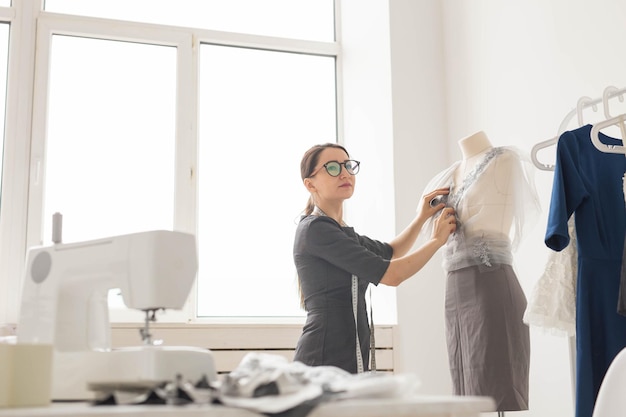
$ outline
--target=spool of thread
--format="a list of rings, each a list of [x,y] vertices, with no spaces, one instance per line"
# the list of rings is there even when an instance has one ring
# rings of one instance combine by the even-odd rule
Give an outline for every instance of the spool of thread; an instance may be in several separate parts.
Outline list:
[[[37,407],[50,405],[51,399],[52,367],[53,349],[51,344],[26,344],[0,343],[0,408],[27,407]]]
[[[436,207],[438,205],[441,203],[447,203],[448,196],[446,195],[441,195],[434,197],[429,203],[432,208]]]

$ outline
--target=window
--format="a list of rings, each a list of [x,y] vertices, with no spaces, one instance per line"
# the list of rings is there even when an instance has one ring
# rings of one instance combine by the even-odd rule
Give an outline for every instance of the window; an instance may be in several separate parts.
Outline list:
[[[9,31],[10,27],[9,24],[0,24],[0,114],[2,117],[0,120],[0,131],[2,134],[0,137],[0,155],[4,155],[3,148],[4,150],[4,136],[5,126],[7,83],[8,59],[9,35]],[[2,158],[0,158],[0,183],[1,185],[2,162]],[[1,187],[0,190],[0,205],[2,201]]]
[[[198,242],[199,268],[196,298],[192,295],[183,315],[168,315],[170,319],[194,320],[199,317],[301,317],[292,256],[293,235],[300,214],[308,197],[299,178],[299,159],[305,150],[316,143],[337,141],[336,77],[335,70],[336,45],[246,36],[244,41],[230,33],[119,22],[112,26],[106,19],[44,14],[38,21],[38,40],[30,182],[28,205],[28,245],[50,244],[53,212],[63,214],[63,242],[71,242],[154,229],[173,229],[195,233]],[[136,320],[136,314],[122,315],[113,314],[113,320]],[[112,306],[120,306],[119,298],[111,297]]]
[[[292,256],[293,238],[299,216],[309,196],[300,181],[299,162],[303,152],[313,144],[336,141],[335,59],[328,57],[211,45],[203,45],[200,54],[200,85],[199,194],[198,229],[200,263],[198,285],[198,316],[302,316],[296,289],[296,275]]]
[[[59,211],[63,216],[63,241],[73,242],[155,229],[171,230],[173,226],[176,82],[176,48],[137,43],[54,35],[51,45],[45,169],[44,242],[49,244],[52,231],[52,214]]]

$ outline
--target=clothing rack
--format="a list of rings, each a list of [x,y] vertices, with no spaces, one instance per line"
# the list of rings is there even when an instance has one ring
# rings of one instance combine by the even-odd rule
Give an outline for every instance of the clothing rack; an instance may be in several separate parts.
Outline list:
[[[598,149],[604,152],[617,153],[622,153],[626,154],[626,148],[623,146],[611,146],[603,144],[599,141],[599,132],[600,130],[613,125],[619,126],[622,133],[622,138],[626,138],[626,114],[614,117],[610,117],[608,101],[612,98],[618,97],[620,101],[624,101],[624,96],[626,93],[626,88],[620,89],[613,86],[608,86],[604,91],[602,97],[592,98],[585,96],[578,99],[576,107],[569,112],[564,118],[560,125],[556,136],[550,139],[540,142],[533,146],[531,153],[531,159],[533,163],[538,169],[546,171],[554,171],[554,165],[541,162],[537,156],[538,152],[542,149],[547,148],[557,143],[560,136],[566,131],[573,118],[577,117],[578,126],[581,127],[585,124],[582,111],[591,107],[594,112],[598,112],[598,104],[602,103],[606,120],[597,123],[592,127],[591,140]]]
[[[626,113],[615,116],[611,116],[609,109],[609,100],[616,97],[623,103],[626,92],[626,88],[619,89],[613,86],[609,86],[604,89],[602,96],[594,99],[584,96],[578,99],[576,107],[569,112],[564,118],[560,125],[556,136],[552,138],[538,143],[534,145],[531,151],[531,159],[533,163],[538,169],[546,171],[555,171],[555,165],[541,162],[537,157],[537,153],[542,149],[547,148],[558,143],[560,136],[565,132],[573,119],[577,116],[578,127],[584,126],[583,110],[590,108],[596,113],[598,110],[598,105],[602,103],[605,120],[593,123],[590,135],[590,139],[595,147],[602,152],[609,153],[626,154],[626,146],[623,145],[626,140]],[[608,145],[600,141],[600,130],[616,125],[619,129],[622,141],[622,145]],[[572,397],[575,403],[576,393],[576,336],[569,336],[568,344],[570,355],[570,364],[572,379]]]

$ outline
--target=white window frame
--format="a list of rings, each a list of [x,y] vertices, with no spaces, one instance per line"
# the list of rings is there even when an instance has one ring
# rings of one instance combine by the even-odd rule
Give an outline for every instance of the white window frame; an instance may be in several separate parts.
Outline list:
[[[195,58],[192,49],[192,35],[179,30],[158,28],[148,25],[118,22],[113,25],[108,20],[41,13],[37,26],[37,49],[36,60],[31,159],[31,175],[29,189],[29,198],[27,240],[29,246],[50,243],[42,240],[43,202],[45,178],[42,166],[45,160],[47,103],[50,49],[52,37],[56,35],[65,35],[98,39],[134,42],[176,47],[177,53],[176,158],[176,194],[174,229],[193,234],[195,227],[193,205],[180,203],[193,199],[194,190],[191,172],[195,172],[195,161],[193,153],[196,139],[196,121],[193,116],[196,112],[196,82],[180,74],[191,74]]]
[[[35,11],[42,1],[34,0],[15,1],[12,8],[0,8],[0,21],[10,24],[9,61],[8,75],[2,182],[2,202],[0,209],[0,323],[16,323],[20,302],[23,262],[26,248],[27,200],[28,178],[29,174],[28,161],[30,146],[34,60],[35,28]]]

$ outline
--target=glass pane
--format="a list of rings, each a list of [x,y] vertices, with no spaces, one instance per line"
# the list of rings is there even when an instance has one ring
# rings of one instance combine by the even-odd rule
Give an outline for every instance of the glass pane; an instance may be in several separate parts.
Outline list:
[[[152,23],[192,27],[215,30],[330,42],[334,40],[334,0],[157,0],[45,0],[45,10],[52,12]]]
[[[295,228],[308,196],[300,178],[300,157],[313,144],[336,141],[335,70],[334,58],[228,47],[203,45],[200,54],[201,65],[200,76],[199,229],[198,235],[200,264],[198,280],[198,316],[301,316],[292,251]]]
[[[5,124],[6,104],[7,82],[8,60],[8,53],[9,31],[10,27],[9,24],[0,24],[0,116],[0,185],[1,183],[3,170],[2,165],[4,149],[4,140]],[[0,192],[0,202],[2,201],[1,194],[1,189]]]
[[[63,214],[63,242],[85,240],[154,229],[173,229],[176,78],[176,49],[172,47],[64,36],[53,36],[51,51],[46,159],[44,214],[44,243],[50,242],[52,213],[59,212]]]

